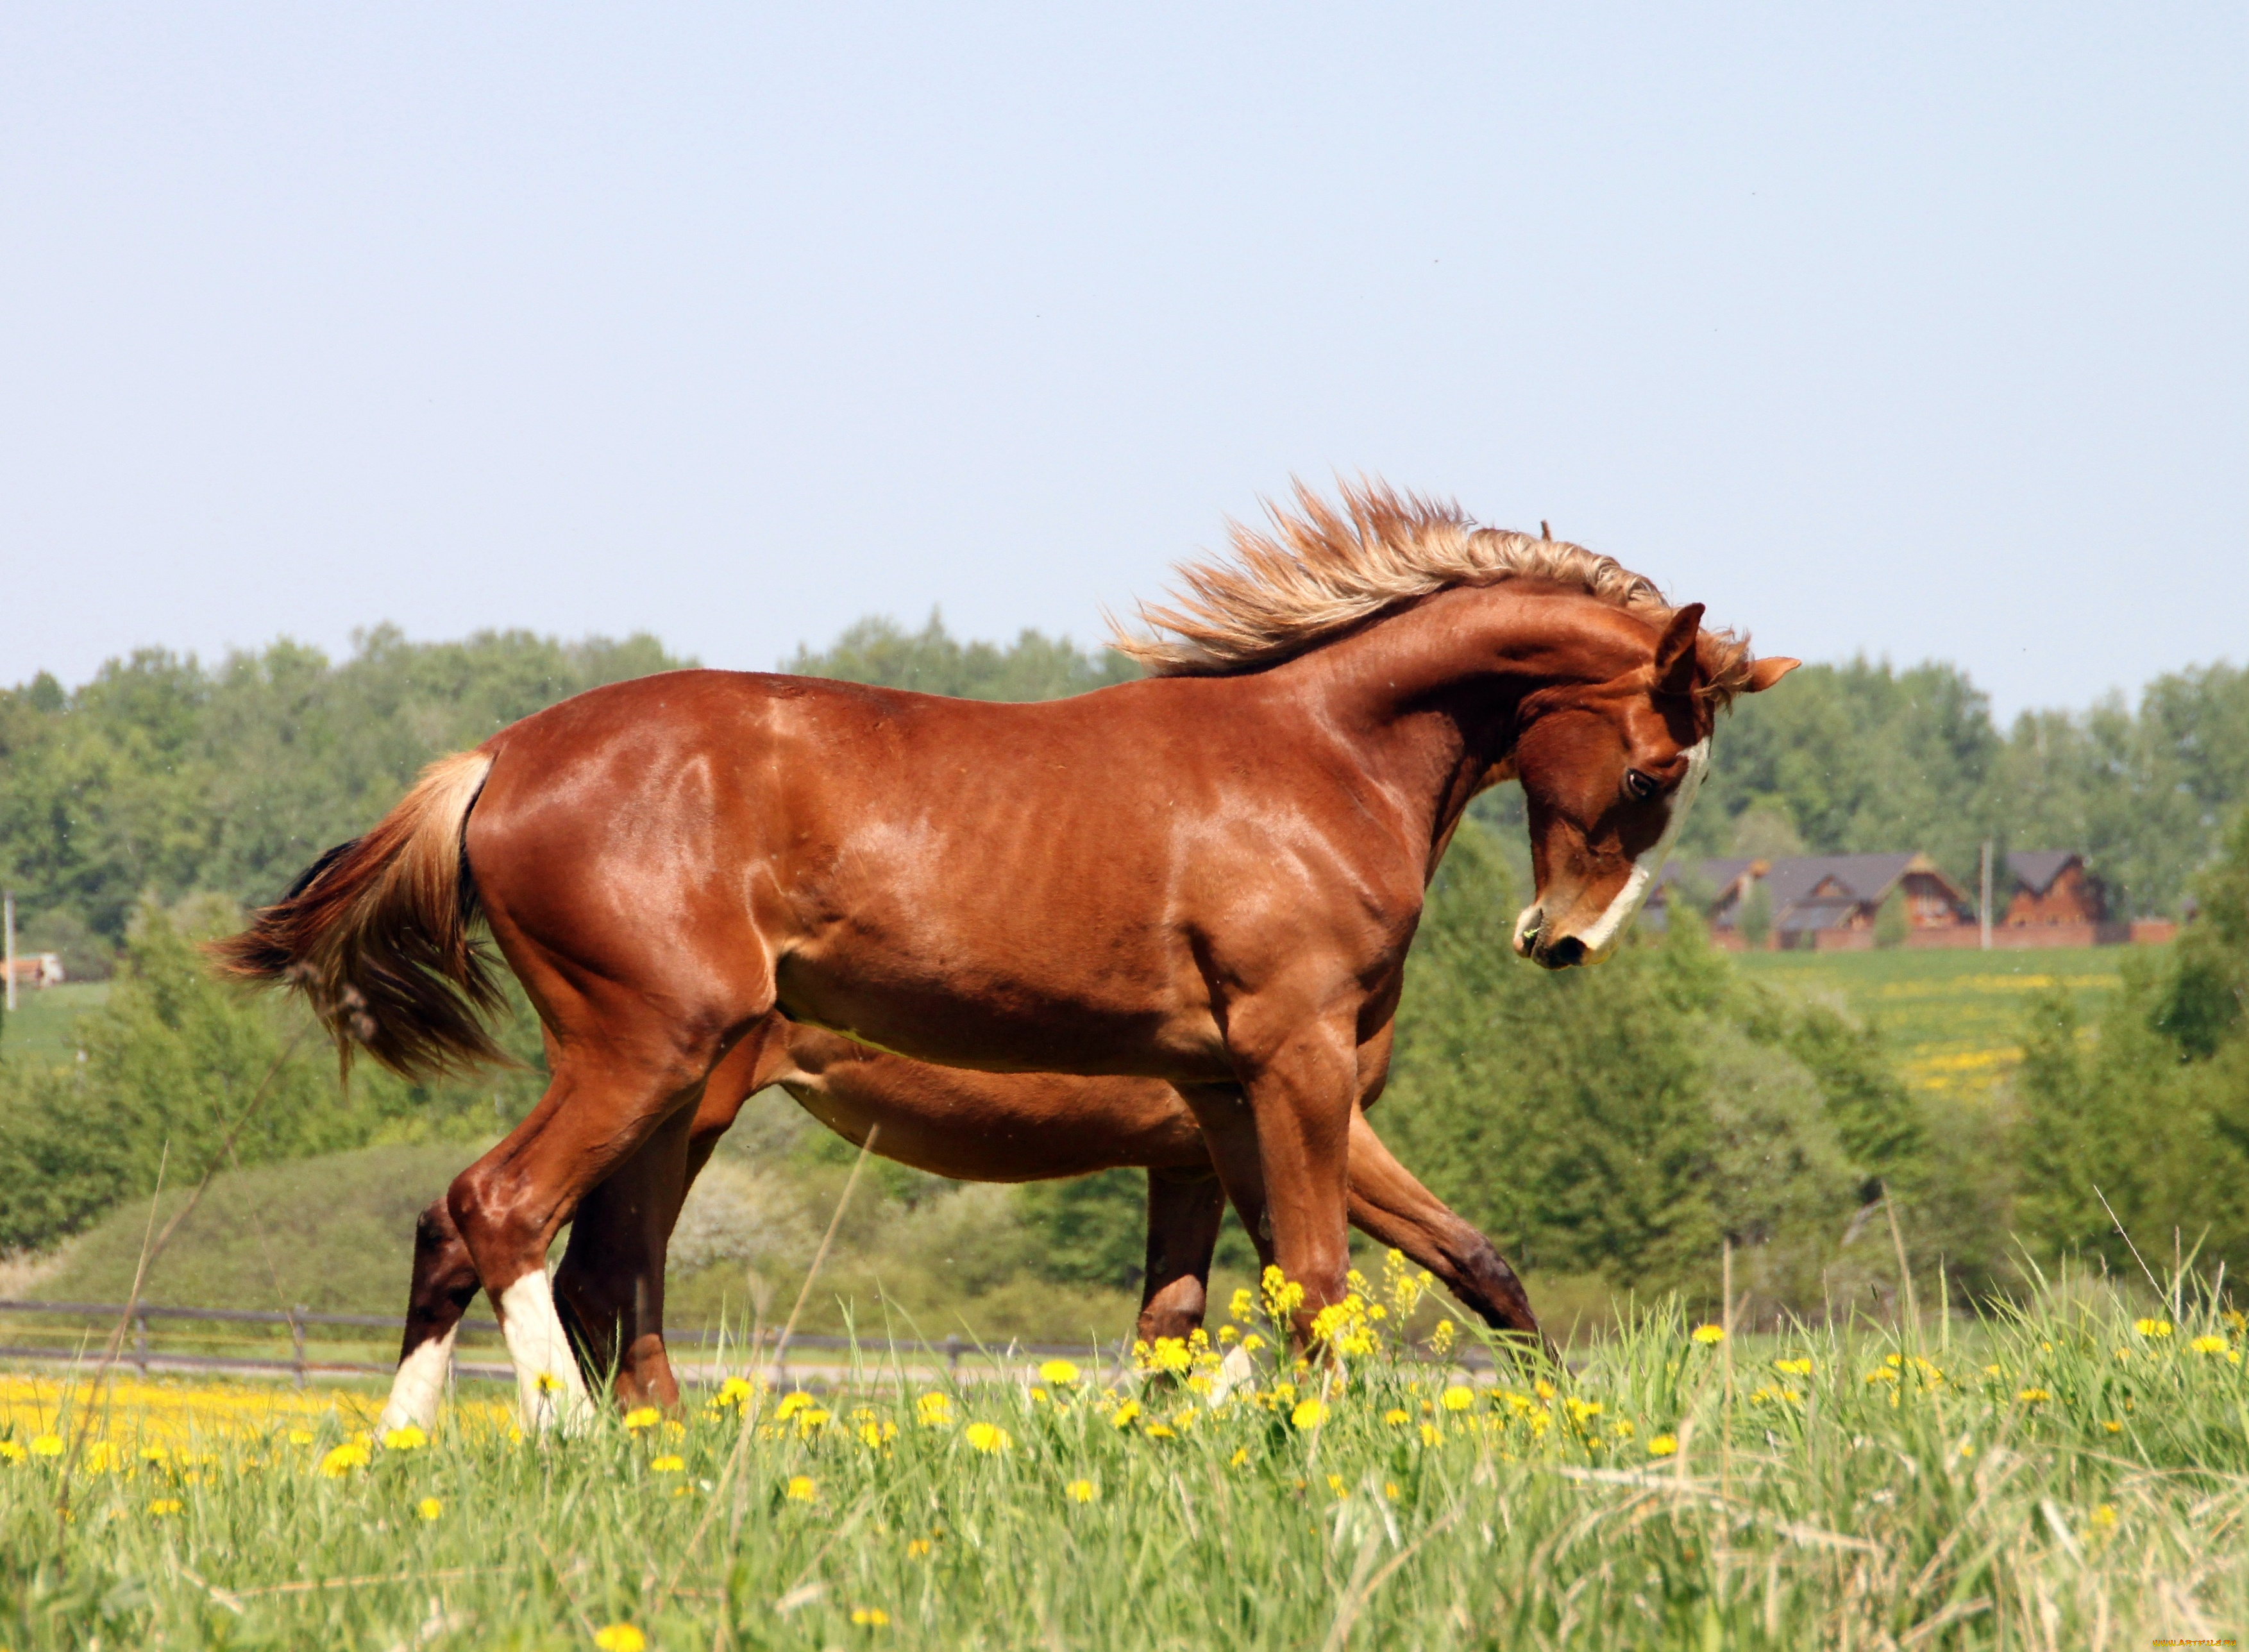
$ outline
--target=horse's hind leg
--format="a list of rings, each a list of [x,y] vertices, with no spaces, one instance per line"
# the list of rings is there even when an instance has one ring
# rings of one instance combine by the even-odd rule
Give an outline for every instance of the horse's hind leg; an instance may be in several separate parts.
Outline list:
[[[602,1377],[616,1365],[617,1403],[676,1405],[678,1387],[663,1339],[662,1312],[668,1242],[689,1190],[748,1097],[764,1085],[786,1053],[785,1025],[775,1020],[738,1042],[709,1075],[681,1152],[675,1154],[668,1122],[639,1151],[581,1202],[554,1286],[559,1306],[578,1342],[581,1369],[589,1380]]]
[[[1216,1174],[1207,1166],[1187,1168],[1152,1168],[1148,1173],[1148,1235],[1142,1304],[1138,1324],[1138,1337],[1152,1344],[1159,1338],[1186,1338],[1202,1325],[1207,1309],[1208,1276],[1224,1213],[1225,1192]]]
[[[536,1108],[501,1144],[457,1178],[448,1194],[449,1208],[498,1311],[515,1369],[525,1418],[536,1425],[582,1415],[590,1409],[590,1397],[545,1272],[546,1256],[559,1229],[572,1219],[581,1201],[676,1114],[691,1114],[717,1050],[666,1040],[595,1042],[567,1040],[548,1090]]]
[[[449,1372],[458,1325],[480,1284],[473,1259],[451,1216],[446,1200],[442,1196],[423,1211],[416,1222],[413,1271],[400,1360],[378,1428],[383,1434],[411,1425],[426,1432],[433,1428]]]
[[[620,1407],[677,1405],[677,1388],[663,1340],[665,1249],[687,1187],[687,1138],[692,1120],[684,1109],[663,1120],[634,1153],[581,1199],[553,1288],[558,1309],[575,1343],[581,1372],[595,1384],[613,1374],[613,1398]]]

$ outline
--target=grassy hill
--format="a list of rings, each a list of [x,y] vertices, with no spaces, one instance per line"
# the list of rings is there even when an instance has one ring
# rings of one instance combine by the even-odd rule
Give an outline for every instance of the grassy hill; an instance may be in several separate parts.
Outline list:
[[[2119,986],[2125,947],[2101,947],[2003,951],[1897,949],[1849,953],[1757,953],[1736,954],[1736,960],[1753,978],[1796,992],[1835,1000],[1876,1030],[1908,1084],[1928,1098],[1985,1095],[2019,1063],[2025,1011],[2031,995],[2057,986],[2069,993],[2089,1023],[2101,997]]]
[[[105,982],[72,982],[42,989],[23,988],[18,989],[17,1009],[0,1022],[0,1059],[52,1064],[65,1064],[75,1057],[70,1027],[79,1013],[107,1002],[110,983]]]

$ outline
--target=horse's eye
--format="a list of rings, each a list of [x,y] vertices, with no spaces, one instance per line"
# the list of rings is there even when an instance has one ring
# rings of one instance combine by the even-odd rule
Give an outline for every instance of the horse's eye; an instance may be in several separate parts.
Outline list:
[[[1635,768],[1627,770],[1624,779],[1626,788],[1635,801],[1644,803],[1652,800],[1661,789],[1659,782],[1647,774]]]

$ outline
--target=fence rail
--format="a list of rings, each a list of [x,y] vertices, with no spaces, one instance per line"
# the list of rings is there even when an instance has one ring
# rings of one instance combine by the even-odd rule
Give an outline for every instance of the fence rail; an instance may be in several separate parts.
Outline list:
[[[112,1326],[129,1317],[132,1334],[118,1361],[146,1373],[159,1370],[210,1370],[250,1374],[292,1374],[300,1386],[311,1375],[390,1375],[394,1364],[324,1358],[306,1346],[306,1328],[361,1329],[402,1333],[405,1321],[391,1316],[200,1307],[0,1299],[0,1314],[93,1320]],[[879,1346],[886,1352],[943,1359],[949,1374],[957,1379],[964,1359],[988,1359],[1002,1364],[1066,1356],[1118,1366],[1126,1359],[1128,1344],[1037,1342],[980,1345],[953,1334],[940,1340],[887,1339]],[[667,1346],[739,1351],[732,1365],[779,1371],[792,1355],[866,1350],[870,1344],[843,1336],[794,1332],[783,1345],[773,1332],[760,1332],[754,1340],[739,1333],[686,1327],[665,1327]],[[286,1359],[174,1352],[150,1346],[151,1325],[166,1321],[286,1328],[292,1348]],[[79,1362],[87,1357],[84,1341],[74,1346],[0,1346],[0,1359]],[[455,1360],[458,1376],[500,1380],[512,1378],[510,1366]],[[723,1365],[677,1366],[684,1382],[716,1382],[728,1373]],[[490,1318],[464,1318],[459,1328],[464,1335],[498,1336],[500,1326]]]
[[[292,1377],[300,1387],[312,1376],[389,1376],[395,1364],[320,1357],[317,1346],[307,1351],[307,1328],[356,1329],[402,1333],[404,1320],[391,1316],[313,1312],[308,1307],[284,1311],[0,1299],[0,1314],[99,1321],[107,1328],[129,1317],[131,1337],[118,1359],[145,1375],[156,1371],[205,1371]],[[1104,1346],[1094,1341],[980,1344],[953,1334],[940,1340],[887,1339],[878,1346],[844,1336],[794,1332],[784,1345],[769,1331],[751,1338],[725,1331],[667,1326],[663,1333],[668,1346],[719,1349],[721,1361],[674,1366],[682,1383],[709,1385],[743,1370],[761,1369],[778,1378],[792,1356],[869,1350],[943,1359],[948,1376],[958,1380],[964,1359],[991,1362],[997,1375],[1024,1362],[1055,1358],[1088,1359],[1117,1373],[1129,1362],[1129,1339]],[[285,1358],[176,1352],[151,1346],[151,1326],[166,1322],[286,1328],[291,1350]],[[74,1346],[0,1344],[0,1360],[80,1363],[89,1355],[84,1337]],[[507,1381],[513,1377],[511,1366],[457,1359],[453,1366],[457,1378]],[[1472,1345],[1448,1357],[1446,1364],[1476,1371],[1489,1370],[1493,1362],[1482,1348]],[[464,1318],[459,1325],[463,1335],[498,1337],[500,1326],[491,1318]]]

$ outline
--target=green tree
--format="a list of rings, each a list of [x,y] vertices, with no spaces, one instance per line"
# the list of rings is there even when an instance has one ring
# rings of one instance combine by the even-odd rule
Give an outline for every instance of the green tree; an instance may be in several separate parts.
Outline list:
[[[790,672],[964,698],[1011,702],[1059,699],[1139,676],[1138,665],[1114,650],[1083,651],[1067,638],[1051,638],[1028,628],[1007,648],[983,642],[961,643],[949,634],[934,611],[921,631],[911,634],[888,617],[869,617],[851,625],[828,649],[815,652],[802,646],[785,667]]]
[[[2135,1267],[2117,1223],[2146,1247],[2173,1233],[2234,1273],[2249,1265],[2249,1029],[2240,1013],[2249,979],[2249,810],[2242,811],[2226,837],[2225,856],[2197,881],[2200,912],[2167,953],[2126,958],[2122,982],[2091,1029],[2080,1027],[2066,998],[2056,992],[2033,1005],[2018,1085],[2023,1112],[2015,1139],[2018,1223],[2045,1254],[2096,1253],[2115,1269]]]

